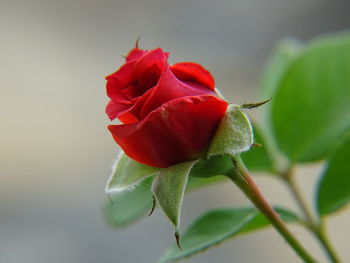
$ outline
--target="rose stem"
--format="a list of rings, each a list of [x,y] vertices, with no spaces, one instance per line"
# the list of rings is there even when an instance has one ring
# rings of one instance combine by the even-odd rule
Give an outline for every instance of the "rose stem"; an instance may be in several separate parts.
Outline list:
[[[247,197],[262,213],[270,222],[274,227],[282,236],[298,255],[302,258],[304,262],[311,263],[316,263],[317,261],[313,259],[311,255],[305,250],[288,229],[285,224],[271,206],[266,199],[252,177],[238,155],[232,159],[236,171],[232,173],[229,177],[237,186]]]
[[[314,220],[311,212],[307,206],[305,201],[301,194],[300,190],[296,184],[295,180],[292,166],[290,166],[285,173],[281,173],[280,175],[290,190],[293,197],[295,201],[304,215],[306,220],[306,227],[312,232],[323,248],[327,255],[330,261],[334,263],[339,263],[340,261],[336,253],[330,244],[325,234],[322,222],[318,223]]]

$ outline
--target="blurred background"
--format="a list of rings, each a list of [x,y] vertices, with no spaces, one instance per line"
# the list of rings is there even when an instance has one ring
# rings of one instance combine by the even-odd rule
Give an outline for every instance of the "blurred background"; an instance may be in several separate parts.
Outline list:
[[[346,0],[293,0],[181,0],[175,1],[149,0],[63,0],[59,1],[11,0],[0,0],[0,117],[0,263],[110,262],[123,263],[154,262],[173,241],[172,229],[160,211],[129,228],[116,230],[109,227],[102,216],[101,207],[106,197],[103,190],[118,149],[105,127],[109,122],[103,111],[106,103],[104,76],[116,70],[123,62],[122,55],[126,54],[140,35],[142,48],[151,49],[159,46],[172,53],[169,62],[194,61],[202,64],[212,72],[220,89],[231,102],[240,103],[261,100],[256,91],[264,63],[277,41],[287,35],[303,40],[308,40],[320,34],[350,28],[350,2]],[[274,230],[269,229],[230,240],[220,246],[189,259],[189,263],[232,262],[299,262],[298,258]],[[183,211],[183,228],[195,218],[209,208],[248,204],[248,202],[232,184],[223,184],[200,190],[186,196]],[[328,220],[331,238],[345,262],[350,262],[349,242],[350,228],[343,228],[350,221],[350,213],[346,210]],[[283,185],[265,176],[260,176],[256,179],[271,199],[294,209],[289,195]],[[298,172],[298,180],[309,200],[320,166],[302,167]],[[305,239],[307,247],[322,261],[327,261],[312,238],[298,227],[292,227],[299,237]]]

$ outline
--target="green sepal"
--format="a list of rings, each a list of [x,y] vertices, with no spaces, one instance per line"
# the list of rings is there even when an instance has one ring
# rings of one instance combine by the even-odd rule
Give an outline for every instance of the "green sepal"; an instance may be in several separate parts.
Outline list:
[[[133,223],[141,219],[145,216],[150,213],[152,207],[153,195],[151,188],[152,181],[154,180],[154,176],[150,176],[145,179],[136,185],[130,187],[125,190],[109,196],[108,200],[106,200],[103,206],[103,212],[107,222],[112,226],[117,227],[123,227]],[[227,178],[224,172],[232,169],[232,163],[230,159],[224,158],[221,156],[216,156],[208,160],[206,159],[198,161],[191,170],[187,185],[186,186],[186,193],[192,190],[200,188],[220,182],[227,181]],[[133,167],[140,165],[131,160],[126,161],[122,163],[131,163]],[[119,157],[119,159],[128,159],[128,157],[124,155]]]
[[[151,189],[151,185],[154,177],[148,177],[139,184],[128,191],[124,191],[119,194],[111,195],[108,200],[105,201],[103,208],[103,213],[106,220],[108,224],[114,227],[124,227],[129,225],[139,220],[148,214],[151,210],[153,201]]]
[[[136,186],[146,178],[156,174],[162,169],[142,164],[133,160],[126,155],[122,151],[113,167],[113,171],[111,175],[108,180],[105,190],[106,194],[121,193],[126,190],[130,190],[132,188]]]
[[[186,187],[189,175],[191,170],[193,166],[198,160],[180,163],[169,167],[161,169],[160,173],[154,180],[152,186],[152,191],[157,202],[159,204],[167,218],[169,219],[174,226],[175,230],[175,233],[178,233],[180,222],[180,216],[181,208]]]
[[[150,213],[153,201],[151,189],[151,185],[154,178],[152,177],[148,177],[135,187],[122,193],[111,196],[109,200],[106,200],[103,206],[103,213],[109,225],[116,227],[125,227],[140,220],[148,214]],[[206,178],[194,177],[190,176],[186,188],[186,193],[200,188],[219,183],[228,181],[227,177],[222,175],[223,176],[214,176]]]
[[[229,105],[225,115],[220,122],[216,132],[213,139],[211,143],[207,154],[208,158],[218,155],[222,155],[226,154],[233,155],[239,154],[243,152],[248,151],[253,143],[253,132],[251,123],[246,114],[241,111],[241,107],[237,105]]]
[[[195,164],[191,170],[190,175],[191,177],[195,177],[206,178],[215,176],[220,175],[225,175],[230,174],[233,170],[233,166],[231,158],[229,155],[215,155],[217,156],[213,156],[210,158],[205,158],[201,159]]]

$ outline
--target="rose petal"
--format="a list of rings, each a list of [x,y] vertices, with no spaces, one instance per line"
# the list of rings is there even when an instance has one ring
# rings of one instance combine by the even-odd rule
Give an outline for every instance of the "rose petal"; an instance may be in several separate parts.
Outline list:
[[[130,105],[123,104],[119,103],[115,103],[115,102],[111,100],[107,105],[105,111],[108,116],[110,120],[115,120],[113,119],[117,118],[122,122],[126,124],[138,122],[138,119],[132,114],[128,112]]]
[[[137,48],[133,48],[135,49],[132,49],[126,57],[126,62],[127,62],[138,59],[144,55],[146,52],[147,54],[147,50],[142,50]]]
[[[131,108],[135,102],[135,98],[141,95],[150,88],[157,83],[163,69],[167,64],[167,58],[168,54],[164,52],[160,49],[156,49],[151,51],[145,51],[137,49],[133,49],[127,57],[128,62],[121,67],[118,71],[106,77],[107,82],[106,86],[107,94],[114,103],[109,103],[106,108],[106,111],[110,119],[115,119],[117,116],[123,123],[135,122],[137,119],[133,113],[127,113],[127,110]],[[139,60],[135,59],[140,56]]]
[[[113,120],[118,117],[121,113],[127,111],[130,106],[130,105],[119,103],[115,103],[114,101],[110,100],[106,107],[105,111],[108,116],[111,119],[109,120]]]
[[[187,97],[175,99],[166,103],[149,114],[143,121],[139,123],[119,125],[112,125],[108,126],[116,142],[118,143],[128,156],[137,161],[145,164],[157,167],[166,167],[184,161],[192,160],[204,156],[215,132],[219,122],[225,113],[227,106],[226,102],[214,96],[208,95]]]
[[[179,79],[185,81],[197,82],[207,87],[212,90],[215,90],[215,83],[214,79],[208,70],[207,70],[200,65],[196,63],[190,62],[185,62],[181,63],[178,63],[171,66],[171,69],[175,76]]]
[[[118,118],[121,122],[125,124],[129,124],[138,122],[138,120],[135,116],[128,112],[126,112],[124,113],[119,115]]]
[[[122,91],[122,89],[124,86],[117,77],[112,77],[114,78],[109,78],[106,85],[106,89],[108,97],[116,102],[118,102],[126,104],[130,102],[130,100]]]
[[[159,107],[163,104],[174,99],[183,97],[199,95],[212,95],[216,96],[215,92],[197,83],[180,81],[181,80],[177,79],[168,66],[167,66],[161,76],[157,85],[151,89],[146,92],[142,97],[137,100],[134,106],[130,110],[131,113],[141,119],[145,118],[149,113]]]
[[[133,68],[131,77],[133,81],[143,75],[144,72],[151,67],[157,66],[160,70],[160,71],[164,71],[163,70],[167,64],[168,53],[163,51],[161,48],[159,48],[149,51],[143,55],[140,59],[136,61],[135,65]]]

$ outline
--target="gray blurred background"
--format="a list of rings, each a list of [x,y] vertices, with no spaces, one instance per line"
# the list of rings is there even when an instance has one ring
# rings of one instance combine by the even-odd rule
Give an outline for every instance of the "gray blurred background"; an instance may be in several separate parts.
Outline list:
[[[80,263],[108,262],[125,263],[154,262],[173,240],[171,227],[158,210],[153,216],[129,228],[116,230],[106,225],[101,212],[101,205],[105,199],[103,189],[118,148],[105,128],[109,122],[104,112],[106,101],[104,76],[116,70],[123,63],[122,55],[126,54],[140,35],[142,48],[150,49],[160,46],[171,53],[170,62],[193,61],[201,63],[213,73],[217,85],[232,103],[250,102],[261,99],[256,91],[263,65],[276,41],[285,35],[307,40],[319,34],[346,29],[350,26],[350,1],[302,0],[180,0],[176,1],[156,0],[113,0],[10,1],[0,0],[0,121],[0,263],[47,263],[69,262]],[[269,229],[233,239],[188,260],[192,263],[230,262],[300,262],[278,234]],[[183,212],[183,227],[208,208],[249,204],[233,185],[225,184],[201,190],[186,196]],[[350,262],[349,240],[350,232],[349,228],[350,212],[344,211],[327,220],[333,241],[346,262]],[[294,209],[289,195],[283,185],[261,175],[257,180],[271,199]],[[298,180],[308,198],[312,196],[312,187],[320,166],[300,168]],[[308,247],[323,263],[325,258],[311,237],[298,227],[291,227]]]

